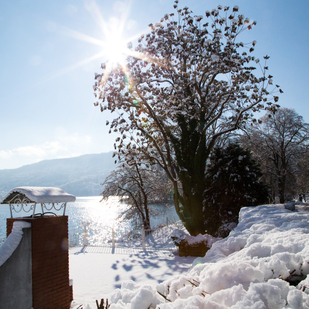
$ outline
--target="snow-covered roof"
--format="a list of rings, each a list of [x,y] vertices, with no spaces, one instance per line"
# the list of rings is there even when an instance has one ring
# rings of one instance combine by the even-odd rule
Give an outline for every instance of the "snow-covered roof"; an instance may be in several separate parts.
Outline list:
[[[73,202],[77,199],[75,196],[68,193],[59,188],[53,187],[28,187],[18,187],[13,189],[3,197],[0,200],[0,204],[9,204],[11,201],[20,196],[24,196],[32,203],[54,203]]]

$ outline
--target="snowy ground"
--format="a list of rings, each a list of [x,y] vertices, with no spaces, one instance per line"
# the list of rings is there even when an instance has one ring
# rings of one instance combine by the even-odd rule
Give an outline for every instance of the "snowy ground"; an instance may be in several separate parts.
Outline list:
[[[70,277],[73,281],[74,304],[89,304],[95,309],[95,300],[106,299],[111,299],[111,294],[125,281],[133,281],[137,284],[149,284],[155,287],[158,284],[176,275],[187,271],[191,266],[194,259],[193,257],[184,258],[169,254],[166,251],[156,250],[152,252],[148,251],[122,249],[116,248],[114,252],[111,248],[89,247],[84,252],[79,248],[70,249]]]
[[[166,254],[158,249],[153,251],[135,251],[129,247],[125,249],[115,249],[114,253],[106,251],[102,248],[87,248],[85,253],[79,248],[70,249],[70,276],[73,280],[74,299],[73,307],[77,308],[81,304],[86,308],[96,308],[95,299],[108,298],[112,304],[110,309],[120,309],[124,308],[139,309],[155,308],[159,309],[195,309],[248,308],[252,309],[309,308],[309,278],[307,279],[309,272],[309,213],[304,211],[304,206],[297,206],[298,210],[294,212],[284,209],[283,205],[242,208],[240,215],[240,222],[227,238],[215,242],[204,258],[182,258]]]
[[[161,228],[153,232],[150,237],[146,237],[146,249],[143,251],[141,238],[134,240],[134,244],[130,241],[117,241],[114,250],[111,246],[107,247],[100,247],[88,246],[84,248],[80,247],[71,248],[69,252],[70,277],[73,281],[74,302],[72,304],[72,308],[77,307],[81,304],[88,304],[88,308],[97,308],[94,301],[107,298],[110,300],[112,293],[125,281],[133,281],[137,284],[149,284],[155,287],[158,284],[176,275],[187,271],[192,265],[195,257],[180,257],[175,254],[176,249],[169,235],[176,229],[180,229],[184,230],[181,223],[177,223]],[[87,305],[82,306],[87,309]]]

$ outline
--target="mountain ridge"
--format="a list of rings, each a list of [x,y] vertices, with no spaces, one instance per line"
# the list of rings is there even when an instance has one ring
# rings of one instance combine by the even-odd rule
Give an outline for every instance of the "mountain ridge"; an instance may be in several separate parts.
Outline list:
[[[70,158],[66,158],[45,160],[13,169],[6,169],[0,170],[0,197],[4,195],[12,189],[21,186],[49,186],[58,187],[71,194],[78,196],[89,196],[100,195],[102,188],[101,184],[110,173],[116,166],[112,157],[113,152],[105,152],[107,153],[93,154],[88,154]]]

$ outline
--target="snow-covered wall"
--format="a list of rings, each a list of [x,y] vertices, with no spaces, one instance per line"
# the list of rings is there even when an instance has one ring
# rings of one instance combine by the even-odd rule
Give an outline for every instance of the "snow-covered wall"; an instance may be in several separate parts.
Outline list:
[[[15,221],[13,225],[13,229],[11,234],[8,237],[4,243],[0,248],[0,267],[5,263],[15,250],[18,246],[22,238],[23,234],[22,228],[30,228],[31,224],[27,222],[21,221]]]
[[[32,273],[31,250],[31,224],[27,222],[19,221],[14,222],[13,229],[11,233],[8,237],[5,242],[0,248],[0,308],[14,309],[19,308],[30,309],[32,306]]]

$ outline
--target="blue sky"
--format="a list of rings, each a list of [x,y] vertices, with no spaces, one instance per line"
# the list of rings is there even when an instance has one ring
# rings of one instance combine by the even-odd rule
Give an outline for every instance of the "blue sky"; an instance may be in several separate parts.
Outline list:
[[[105,122],[109,116],[93,106],[94,98],[93,94],[94,72],[100,72],[100,64],[108,59],[104,56],[88,61],[102,51],[102,47],[90,42],[89,37],[104,40],[104,35],[98,23],[99,15],[108,26],[115,18],[125,18],[123,37],[130,37],[147,31],[147,24],[158,22],[163,15],[173,11],[173,0],[90,1],[74,0],[16,0],[0,2],[0,38],[1,42],[0,55],[0,100],[1,104],[0,123],[0,169],[15,168],[42,160],[105,152],[112,150],[115,136],[109,134]],[[268,61],[269,71],[274,77],[274,83],[280,85],[285,93],[280,96],[279,104],[284,107],[293,108],[309,123],[309,111],[307,94],[309,85],[309,66],[307,58],[309,48],[308,25],[309,0],[290,1],[268,0],[240,0],[236,1],[180,0],[179,7],[188,6],[197,16],[220,5],[239,6],[239,13],[258,22],[255,28],[242,34],[243,42],[258,41],[254,55],[260,58],[267,54],[271,57]]]

